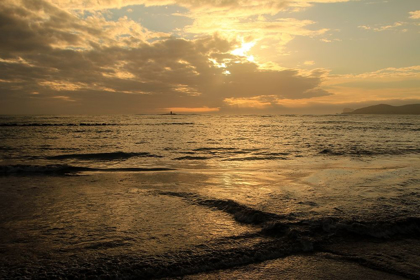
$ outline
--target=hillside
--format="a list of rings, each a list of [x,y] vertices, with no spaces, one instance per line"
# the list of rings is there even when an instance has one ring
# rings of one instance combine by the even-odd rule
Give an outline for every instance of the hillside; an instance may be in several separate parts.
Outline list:
[[[343,112],[343,114],[403,114],[420,115],[420,104],[412,104],[400,106],[393,106],[384,104],[380,104],[378,105],[370,106],[354,110],[350,112]]]

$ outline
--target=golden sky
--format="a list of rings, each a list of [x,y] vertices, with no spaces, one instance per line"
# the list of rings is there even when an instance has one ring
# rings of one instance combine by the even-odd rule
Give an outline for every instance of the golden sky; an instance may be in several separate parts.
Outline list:
[[[344,107],[356,108],[379,103],[398,105],[420,102],[420,8],[418,0],[276,0],[213,0],[209,1],[189,0],[1,0],[0,5],[0,114],[90,114],[161,113],[170,111],[190,113],[340,113]]]

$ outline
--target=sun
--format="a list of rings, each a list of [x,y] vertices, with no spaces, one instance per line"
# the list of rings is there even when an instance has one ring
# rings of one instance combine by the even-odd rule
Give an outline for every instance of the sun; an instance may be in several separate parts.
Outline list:
[[[247,61],[251,62],[256,63],[254,57],[254,56],[249,54],[249,51],[255,46],[256,42],[248,42],[246,43],[242,41],[241,47],[234,50],[230,52],[231,54],[245,58]],[[215,67],[220,68],[227,68],[227,64],[234,62],[235,63],[239,63],[244,62],[241,58],[240,60],[234,59],[236,60],[228,59],[224,59],[222,63],[213,58],[209,58],[209,60]],[[231,73],[228,69],[223,69],[223,74],[226,75],[230,75]]]
[[[254,62],[254,60],[255,60],[253,55],[249,55],[248,52],[255,46],[256,42],[248,42],[246,43],[242,42],[241,47],[232,51],[231,54],[240,56],[245,57],[249,61]]]

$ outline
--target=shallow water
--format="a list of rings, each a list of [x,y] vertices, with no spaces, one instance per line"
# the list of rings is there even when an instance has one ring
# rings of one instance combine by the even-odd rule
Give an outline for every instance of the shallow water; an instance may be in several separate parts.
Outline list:
[[[373,279],[383,279],[383,275],[420,279],[419,269],[420,199],[420,137],[420,118],[415,116],[243,116],[162,115],[158,116],[72,116],[0,117],[0,252],[0,278],[63,278],[93,276],[130,279],[179,276],[198,273],[197,277],[242,279],[245,271],[237,267],[247,265],[249,280],[275,272],[303,279],[312,272],[321,277],[320,266],[335,269],[360,270],[354,276],[365,273]],[[286,273],[284,264],[265,262],[271,260],[293,260],[303,258],[301,274]],[[202,273],[220,269],[224,272]]]

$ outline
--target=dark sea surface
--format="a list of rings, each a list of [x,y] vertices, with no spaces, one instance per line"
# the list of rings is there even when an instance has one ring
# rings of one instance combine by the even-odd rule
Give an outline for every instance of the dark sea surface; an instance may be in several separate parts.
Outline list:
[[[116,116],[0,116],[0,279],[86,279],[140,279],[170,277],[206,279],[353,279],[362,275],[367,279],[420,279],[420,117],[400,115],[327,115],[323,116],[279,115],[120,115]]]

